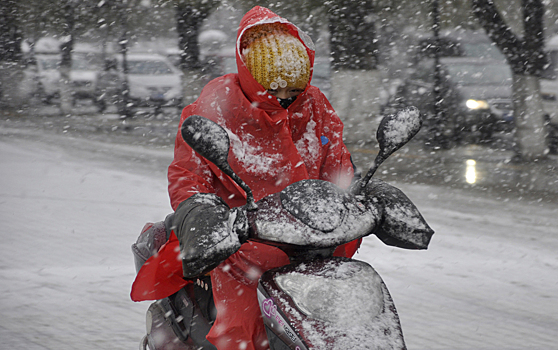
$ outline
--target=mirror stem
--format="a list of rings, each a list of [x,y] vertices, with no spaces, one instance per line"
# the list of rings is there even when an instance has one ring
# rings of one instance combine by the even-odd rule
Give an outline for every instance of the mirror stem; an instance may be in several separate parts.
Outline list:
[[[251,192],[250,192],[248,193],[247,194],[247,200],[246,209],[249,211],[254,211],[258,209],[258,207],[254,200],[254,199]]]
[[[383,162],[383,161],[387,158],[381,154],[383,153],[379,153],[375,158],[371,166],[366,175],[357,182],[351,189],[351,193],[354,195],[358,194],[365,188],[372,177],[375,173],[378,168]]]
[[[258,209],[258,207],[254,199],[253,194],[250,188],[244,182],[240,183],[239,184],[246,193],[246,197],[247,202],[246,205],[246,209],[249,211],[253,211]]]
[[[257,210],[259,208],[255,202],[251,188],[233,171],[227,163],[222,165],[221,170],[227,175],[235,182],[245,191],[247,203],[246,204],[246,209],[249,211]]]

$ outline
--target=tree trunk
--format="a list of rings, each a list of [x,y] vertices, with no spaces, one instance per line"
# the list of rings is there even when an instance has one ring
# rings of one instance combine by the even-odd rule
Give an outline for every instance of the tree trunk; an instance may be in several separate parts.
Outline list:
[[[543,0],[521,0],[521,8],[523,12],[524,36],[517,36],[506,23],[498,11],[493,0],[472,0],[473,11],[478,18],[488,35],[502,52],[510,65],[514,75],[513,90],[514,116],[516,124],[516,138],[518,146],[517,153],[518,158],[528,161],[546,157],[547,152],[546,139],[543,124],[543,115],[539,84],[539,79],[547,62],[547,57],[544,51],[544,40],[543,21],[544,9]]]
[[[382,74],[377,69],[377,53],[375,41],[375,26],[371,16],[373,9],[371,4],[366,1],[337,0],[332,3],[328,11],[329,18],[330,44],[332,63],[331,90],[331,102],[345,126],[344,138],[347,143],[356,143],[373,141],[380,109],[382,90]]]
[[[123,76],[121,82],[121,95],[117,105],[117,109],[121,119],[131,118],[134,114],[133,104],[130,100],[130,87],[128,75],[129,73],[127,57],[128,51],[128,38],[129,34],[128,29],[128,8],[123,6],[119,9],[122,11],[121,30],[119,43],[120,47],[120,53],[122,57],[122,72]]]
[[[2,1],[0,8],[0,107],[10,108],[8,109],[19,108],[25,101],[24,91],[20,91],[20,83],[23,79],[23,71],[21,45],[22,41],[22,36],[19,23],[17,19],[17,2],[13,0]]]
[[[375,133],[380,120],[379,113],[380,115],[381,96],[383,89],[382,85],[383,75],[379,70],[364,70],[340,69],[332,72],[331,79],[331,95],[330,102],[344,123],[344,141],[349,144],[362,144],[375,142]]]
[[[522,159],[527,160],[531,160],[539,158],[547,153],[547,147],[546,143],[547,137],[547,132],[544,124],[542,100],[540,93],[540,82],[538,77],[530,75],[520,74],[513,74],[513,81],[514,118],[516,122],[516,140],[518,147],[518,156]]]
[[[12,62],[0,61],[0,111],[4,111],[4,109],[14,110],[15,109],[23,108],[27,105],[29,96],[26,96],[26,92],[21,86],[20,82],[22,82],[24,77],[23,66],[17,62]]]
[[[75,25],[74,8],[74,3],[70,0],[66,0],[64,8],[64,17],[65,22],[64,33],[66,37],[60,48],[61,53],[60,74],[60,109],[63,114],[68,114],[72,113],[73,99],[71,77],[72,54],[73,48],[73,37]]]
[[[183,104],[187,105],[195,101],[199,95],[206,82],[203,67],[199,59],[200,51],[198,39],[200,28],[204,20],[221,1],[211,0],[209,1],[203,1],[196,6],[190,2],[180,1],[175,4],[177,23],[177,30],[179,38],[179,49],[181,53],[180,67],[183,73],[182,85],[183,87]]]

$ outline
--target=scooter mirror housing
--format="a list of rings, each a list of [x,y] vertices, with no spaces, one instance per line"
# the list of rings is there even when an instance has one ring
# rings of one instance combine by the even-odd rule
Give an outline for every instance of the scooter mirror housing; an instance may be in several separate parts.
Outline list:
[[[182,136],[186,143],[196,151],[200,155],[216,165],[220,168],[228,166],[228,154],[230,145],[230,141],[228,135],[224,129],[217,124],[205,118],[198,115],[192,115],[185,120],[181,129]]]
[[[395,114],[386,116],[380,122],[377,132],[377,138],[380,148],[380,153],[385,159],[403,146],[417,134],[422,125],[422,119],[419,110],[415,107],[410,107],[405,109],[404,109]]]
[[[395,114],[385,116],[381,121],[378,127],[377,134],[377,140],[379,144],[380,150],[365,177],[353,185],[351,192],[355,194],[361,192],[366,186],[379,166],[392,154],[403,146],[417,134],[422,125],[422,118],[419,110],[415,107],[409,107],[399,111]]]
[[[198,115],[192,115],[183,122],[181,129],[181,135],[184,140],[194,151],[214,164],[222,171],[231,178],[246,192],[247,200],[247,210],[253,210],[257,209],[253,196],[252,191],[246,183],[233,171],[228,162],[228,156],[230,145],[230,140],[226,130],[216,123],[208,119]]]

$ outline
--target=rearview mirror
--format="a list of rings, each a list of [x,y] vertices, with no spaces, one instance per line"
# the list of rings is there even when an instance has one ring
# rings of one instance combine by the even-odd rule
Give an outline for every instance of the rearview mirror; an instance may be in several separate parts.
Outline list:
[[[358,193],[361,189],[365,187],[379,166],[392,154],[403,146],[417,134],[422,125],[422,118],[419,111],[416,107],[409,107],[399,111],[392,115],[388,115],[383,118],[378,126],[377,135],[377,140],[379,144],[380,150],[365,177],[355,184],[352,189],[352,193]]]
[[[417,134],[422,125],[422,119],[419,110],[415,107],[409,107],[399,111],[395,114],[386,116],[380,122],[377,132],[377,138],[380,149],[380,155],[384,158],[388,157],[403,146]]]
[[[230,141],[226,130],[214,122],[208,119],[198,115],[192,115],[183,122],[181,129],[181,134],[184,140],[194,151],[214,164],[222,171],[231,178],[246,192],[247,198],[247,209],[252,210],[257,209],[253,196],[252,191],[246,183],[233,171],[228,162],[228,154],[230,146]]]

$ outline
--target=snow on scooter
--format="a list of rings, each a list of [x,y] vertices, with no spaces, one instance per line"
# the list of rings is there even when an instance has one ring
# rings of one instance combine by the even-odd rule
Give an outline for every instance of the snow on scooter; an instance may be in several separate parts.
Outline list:
[[[243,217],[244,226],[241,235],[230,234],[226,237],[209,235],[204,249],[213,250],[217,255],[235,251],[242,241],[251,240],[278,247],[287,254],[291,264],[267,271],[259,279],[257,295],[271,350],[335,349],[406,349],[396,308],[387,288],[378,273],[367,263],[347,258],[333,257],[334,248],[373,233],[386,244],[408,249],[426,249],[434,232],[425,221],[414,204],[398,189],[372,176],[383,161],[409,141],[420,129],[422,122],[419,111],[412,107],[383,118],[376,132],[380,150],[366,175],[354,183],[349,190],[344,190],[329,182],[320,180],[303,180],[290,185],[280,192],[266,197],[255,203],[250,189],[232,170],[227,161],[230,144],[227,132],[217,124],[200,116],[192,116],[185,120],[181,129],[184,140],[199,154],[213,163],[242,187],[247,195],[247,204],[234,210],[235,215]],[[205,339],[217,314],[211,299],[210,278],[198,278],[171,297],[153,303],[147,313],[147,333],[140,345],[140,349],[217,349]],[[133,250],[142,253],[138,247],[150,240],[141,235]],[[136,252],[136,266],[138,270],[147,258],[146,254],[139,260]],[[155,247],[151,234],[150,250]],[[165,231],[168,238],[168,228],[158,228]]]

